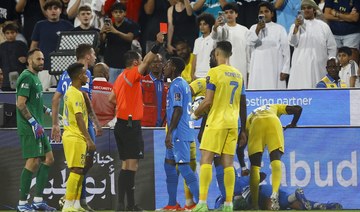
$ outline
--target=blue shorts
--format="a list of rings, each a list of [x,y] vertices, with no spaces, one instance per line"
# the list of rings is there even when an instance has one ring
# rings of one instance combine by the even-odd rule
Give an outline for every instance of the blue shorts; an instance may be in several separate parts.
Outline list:
[[[194,141],[182,141],[178,139],[173,139],[173,148],[171,149],[166,149],[166,153],[165,158],[170,160],[174,160],[177,163],[189,163],[190,161],[190,143]]]
[[[260,185],[259,190],[259,204],[267,202],[265,200],[265,199],[270,198],[272,194],[272,186],[268,184],[266,185]],[[280,208],[281,210],[286,209],[289,207],[288,196],[291,194],[289,194],[283,190],[279,189],[279,200]],[[260,208],[262,208],[265,206],[261,206],[260,204]]]

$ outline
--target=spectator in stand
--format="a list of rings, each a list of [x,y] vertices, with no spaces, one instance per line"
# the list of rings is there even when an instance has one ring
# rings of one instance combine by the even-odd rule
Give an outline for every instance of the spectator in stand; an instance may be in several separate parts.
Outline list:
[[[324,13],[324,17],[329,23],[329,25],[335,37],[336,43],[338,48],[345,46],[352,48],[352,58],[355,62],[359,63],[359,56],[360,34],[360,24],[359,20],[360,6],[360,1],[352,0],[325,0]]]
[[[25,43],[21,41],[15,40],[18,33],[18,29],[17,24],[13,22],[8,22],[2,29],[3,33],[5,34],[6,40],[4,43],[0,44],[0,68],[2,68],[4,76],[4,81],[3,85],[2,90],[6,91],[15,90],[16,86],[16,79],[26,67],[26,58],[28,49]]]
[[[77,18],[80,21],[80,25],[74,28],[72,31],[81,31],[83,32],[88,31],[92,31],[97,33],[100,34],[100,30],[91,25],[91,21],[93,20],[92,10],[90,6],[86,5],[84,5],[79,7]],[[97,54],[97,56],[99,56],[98,54],[100,50],[99,48],[101,43],[100,36],[97,43],[97,45],[94,49]]]
[[[70,0],[68,4],[67,10],[67,14],[69,19],[73,19],[75,18],[74,22],[74,26],[76,27],[80,25],[81,23],[77,16],[78,15],[78,11],[81,6],[87,5],[91,8],[92,12],[92,18],[90,22],[90,25],[95,27],[96,28],[101,29],[103,25],[102,20],[103,22],[103,17],[101,12],[103,4],[101,3],[104,1],[84,0]]]
[[[296,18],[295,22],[291,27],[289,35],[289,39],[290,45],[294,47],[294,51],[292,58],[288,88],[293,89],[316,88],[316,83],[320,81],[322,77],[326,74],[324,68],[326,66],[326,62],[329,57],[336,57],[336,43],[333,35],[328,25],[324,22],[315,18],[316,12],[319,8],[313,0],[302,0],[301,8],[304,12],[304,16],[300,15]]]
[[[104,6],[104,10],[105,14],[109,13],[109,11],[111,7],[115,2],[119,2],[125,5],[126,5],[127,11],[127,18],[131,19],[133,22],[138,23],[139,21],[140,13],[142,4],[142,0],[105,0]],[[156,34],[155,35],[156,37]]]
[[[167,17],[167,9],[169,8],[170,4],[171,1],[163,0],[143,0],[143,11],[140,20],[141,30],[142,28],[141,37],[141,43],[143,51],[143,53],[145,53],[149,52],[151,48],[155,43],[155,39],[156,35],[160,30],[159,22],[160,23],[166,23],[168,22]],[[160,51],[160,53],[163,57],[165,56],[165,52]]]
[[[194,62],[193,66],[195,67],[195,77],[198,78],[205,78],[210,67],[209,65],[210,55],[211,52],[214,48],[215,43],[210,34],[213,26],[215,22],[215,19],[213,15],[209,13],[202,13],[197,19],[197,23],[199,27],[199,29],[202,34],[200,37],[195,40],[193,53],[194,57]]]
[[[28,46],[30,46],[32,39],[32,35],[34,27],[38,21],[43,20],[45,19],[45,15],[46,15],[45,11],[43,11],[44,3],[45,5],[45,0],[17,0],[17,3],[15,8],[17,13],[22,13],[23,17],[23,29],[22,31],[25,38],[27,42]]]
[[[276,10],[277,22],[277,23],[281,25],[286,29],[286,30],[288,34],[291,26],[294,22],[298,12],[300,10],[301,6],[301,1],[299,0],[277,0],[274,2],[274,6]]]
[[[197,12],[198,13],[202,13],[204,12],[212,14],[216,19],[218,16],[218,12],[223,10],[221,9],[229,2],[233,2],[233,0],[198,0],[195,2],[191,2],[191,3],[193,10]]]
[[[236,19],[238,15],[238,7],[236,3],[227,3],[223,8],[224,13],[225,11],[225,16],[221,16],[216,19],[211,35],[213,39],[217,41],[221,41],[225,40],[232,43],[232,54],[230,58],[230,64],[242,73],[244,84],[247,88],[247,79],[248,65],[250,58],[247,46],[256,44],[254,43],[258,40],[257,36],[244,26],[240,25],[236,23]],[[225,19],[227,21],[225,24]]]
[[[178,41],[175,45],[175,47],[176,55],[184,60],[186,65],[184,70],[182,71],[181,76],[183,78],[189,83],[190,83],[196,79],[195,76],[195,64],[194,66],[195,59],[194,54],[191,53],[191,49],[189,45],[186,41]]]
[[[168,8],[168,14],[167,12],[168,20],[168,29],[167,46],[167,50],[170,54],[174,54],[176,50],[174,46],[178,41],[182,40],[187,42],[191,50],[195,40],[198,36],[198,28],[196,25],[192,7],[191,6],[189,0],[176,0],[176,4]]]
[[[165,126],[166,97],[168,90],[168,86],[164,83],[163,68],[163,60],[161,55],[157,54],[155,58],[149,66],[150,73],[143,77],[141,83],[143,94],[144,115],[141,121],[142,126],[151,127],[160,127]]]
[[[116,105],[108,101],[108,98],[112,91],[112,84],[108,82],[109,76],[109,67],[104,63],[97,63],[93,69],[94,81],[93,79],[92,101],[92,105],[95,113],[98,118],[101,127],[106,127],[104,126],[113,127],[115,124],[115,120],[114,122],[115,114],[115,107]]]
[[[79,26],[76,27],[72,30],[75,31],[95,31],[99,33],[101,31],[97,28],[96,28],[92,25],[91,24],[92,19],[93,21],[93,16],[91,7],[87,5],[82,5],[84,6],[80,6],[78,10],[77,18],[79,21],[80,22]]]
[[[0,69],[0,93],[2,90],[3,81],[4,77],[3,72],[1,68]]]
[[[115,23],[107,22],[101,30],[101,36],[104,41],[106,46],[104,54],[104,61],[109,67],[110,74],[109,79],[109,83],[114,83],[118,75],[124,70],[125,66],[125,62],[121,56],[131,49],[131,45],[134,38],[134,34],[135,26],[129,22],[125,21],[126,11],[126,6],[121,3],[115,3],[111,9],[112,16]]]
[[[18,19],[18,16],[15,10],[16,2],[16,0],[2,0],[4,1],[0,1],[0,24],[2,24],[6,21],[13,21]]]
[[[346,83],[347,87],[360,87],[360,84],[358,78],[358,72],[359,68],[357,63],[351,59],[352,52],[351,48],[347,47],[340,47],[338,50],[338,58],[341,68],[339,75],[341,80]]]
[[[2,0],[4,1],[0,1],[0,44],[6,40],[3,34],[1,33],[2,31],[3,24],[7,21],[15,21],[18,19],[18,15],[15,10],[16,2],[16,0]]]
[[[61,19],[68,20],[73,23],[74,19],[69,19],[67,12],[68,5],[70,0],[61,0],[63,4],[62,11],[61,15],[60,16]]]
[[[55,85],[56,87],[56,82],[54,77],[49,75],[48,70],[50,70],[50,53],[54,51],[56,47],[59,36],[58,32],[65,31],[69,31],[73,29],[73,25],[71,23],[60,18],[62,3],[60,0],[47,0],[44,6],[44,9],[47,15],[47,20],[40,21],[36,23],[32,36],[32,40],[30,50],[37,48],[40,48],[44,55],[45,59],[44,67],[44,71],[40,72],[39,75],[40,80],[43,86],[43,90],[46,91],[52,86]]]
[[[258,12],[259,4],[265,1],[261,0],[237,0],[238,4],[237,4],[239,8],[239,12],[238,16],[236,20],[237,23],[244,26],[248,28],[250,28],[252,25],[257,24],[258,20]],[[274,20],[272,21],[276,22],[276,16],[274,16]]]
[[[290,49],[285,28],[279,24],[273,23],[274,11],[273,5],[268,2],[262,2],[259,6],[259,22],[251,27],[250,31],[254,32],[261,41],[259,45],[251,46],[251,57],[249,69],[249,80],[248,89],[286,89],[286,79],[288,75],[290,67]]]
[[[327,61],[327,65],[326,68],[327,72],[326,76],[322,78],[320,82],[317,83],[316,88],[345,88],[347,87],[345,82],[341,80],[339,76],[339,72],[341,69],[340,63],[338,62],[336,58],[331,58]]]

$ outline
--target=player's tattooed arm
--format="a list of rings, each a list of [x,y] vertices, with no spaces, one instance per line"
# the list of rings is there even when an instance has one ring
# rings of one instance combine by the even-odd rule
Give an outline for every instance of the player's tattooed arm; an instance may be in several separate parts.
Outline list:
[[[94,123],[95,127],[95,132],[97,136],[101,136],[102,134],[102,128],[98,119],[94,111],[90,100],[88,96],[84,91],[83,94],[85,101],[88,113],[90,120]]]
[[[27,97],[22,96],[18,96],[16,105],[23,117],[27,120],[30,120],[28,119],[32,118],[32,114],[29,111],[26,105]]]

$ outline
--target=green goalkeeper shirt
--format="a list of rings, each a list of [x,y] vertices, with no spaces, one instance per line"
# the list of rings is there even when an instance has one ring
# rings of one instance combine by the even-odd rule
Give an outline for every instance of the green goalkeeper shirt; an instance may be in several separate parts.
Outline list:
[[[41,125],[43,125],[43,106],[42,89],[43,91],[42,85],[37,75],[33,73],[29,70],[25,69],[20,75],[17,80],[16,87],[16,100],[20,96],[27,97],[26,105],[29,111],[37,122]],[[25,119],[17,107],[17,127],[19,135],[33,135],[32,128],[27,119]]]

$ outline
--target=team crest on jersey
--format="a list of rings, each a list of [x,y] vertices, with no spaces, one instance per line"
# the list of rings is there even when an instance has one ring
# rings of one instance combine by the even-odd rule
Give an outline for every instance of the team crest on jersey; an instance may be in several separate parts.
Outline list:
[[[207,76],[206,79],[206,80],[207,85],[210,81],[210,76]]]
[[[180,101],[181,99],[181,94],[179,93],[175,93],[174,97],[175,101]]]

